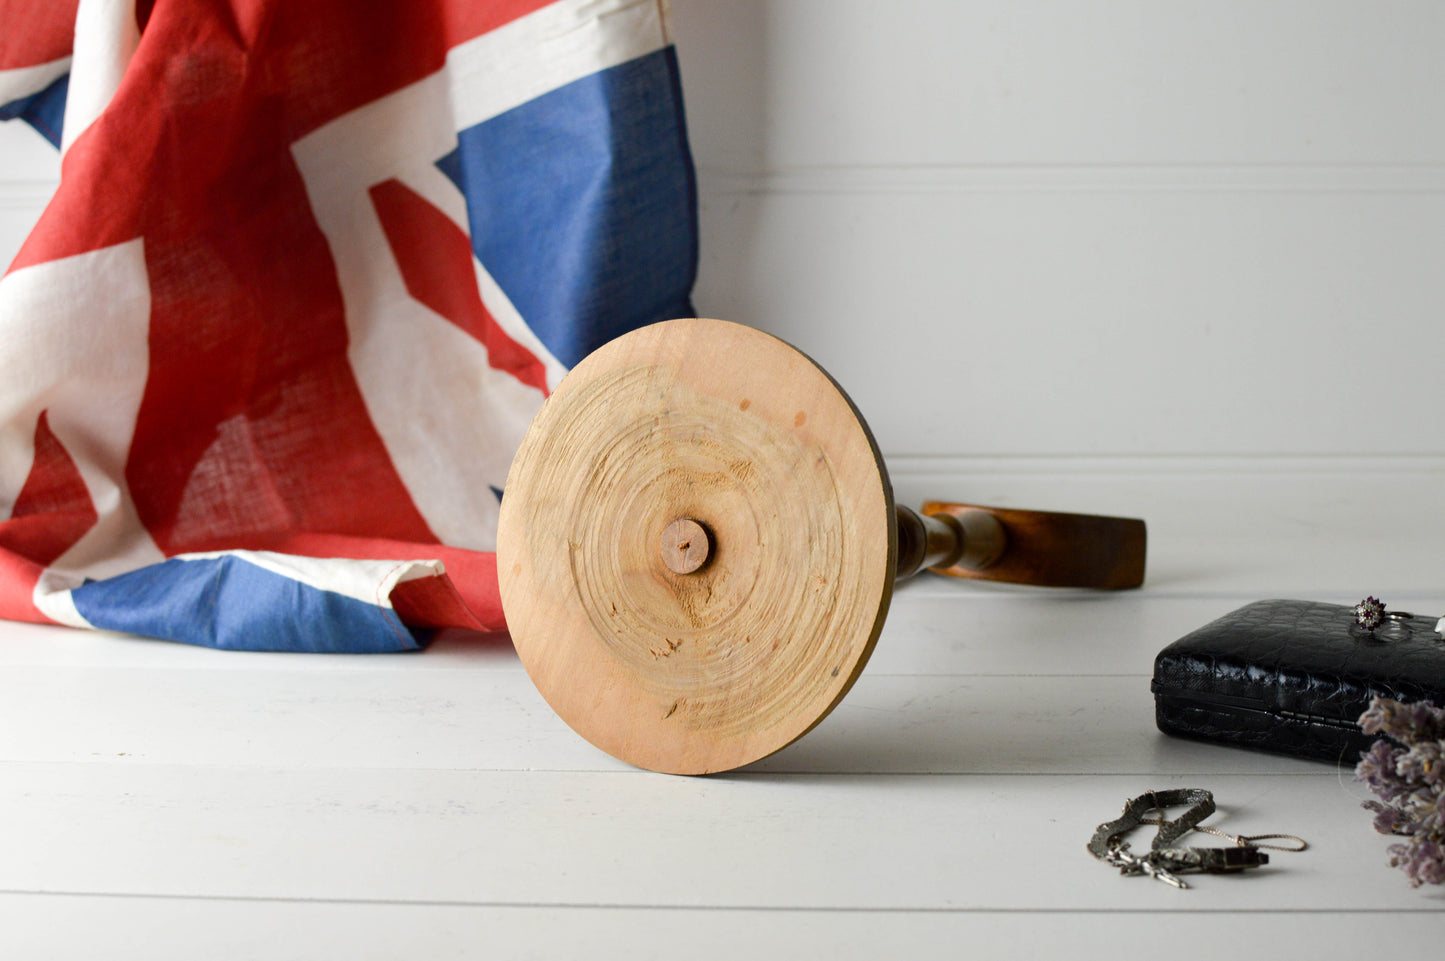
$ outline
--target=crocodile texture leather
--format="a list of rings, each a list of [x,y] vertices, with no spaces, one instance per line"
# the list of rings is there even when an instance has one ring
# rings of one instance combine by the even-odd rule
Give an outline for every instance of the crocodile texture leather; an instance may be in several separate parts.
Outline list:
[[[1434,630],[1435,618],[1416,617],[1388,623],[1371,634],[1355,625],[1352,607],[1294,600],[1269,600],[1251,603],[1183,637],[1160,652],[1155,661],[1153,683],[1158,728],[1165,733],[1335,763],[1354,764],[1375,738],[1361,733],[1355,722],[1375,695],[1406,701],[1426,700],[1445,706],[1445,641]]]

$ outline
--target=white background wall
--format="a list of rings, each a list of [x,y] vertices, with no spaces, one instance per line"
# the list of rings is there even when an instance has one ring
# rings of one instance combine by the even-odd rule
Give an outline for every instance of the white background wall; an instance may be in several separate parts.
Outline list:
[[[703,256],[696,301],[700,313],[748,322],[783,336],[811,354],[849,390],[901,475],[1102,475],[1409,472],[1430,482],[1445,476],[1445,6],[1434,2],[1311,0],[673,0],[673,19],[701,184]],[[26,127],[0,125],[0,256],[7,264],[54,182],[54,155]],[[1067,491],[1048,506],[1128,508]],[[1006,495],[1016,488],[1004,480],[973,496]]]
[[[673,0],[674,24],[702,193],[703,259],[697,309],[780,333],[813,355],[852,393],[891,459],[1127,458],[1133,470],[1166,458],[1370,458],[1406,454],[1410,465],[1445,454],[1445,283],[1445,5],[1429,2],[1307,0]]]
[[[30,227],[38,217],[55,188],[59,171],[58,153],[27,125],[17,121],[0,124],[0,270],[9,265]]]

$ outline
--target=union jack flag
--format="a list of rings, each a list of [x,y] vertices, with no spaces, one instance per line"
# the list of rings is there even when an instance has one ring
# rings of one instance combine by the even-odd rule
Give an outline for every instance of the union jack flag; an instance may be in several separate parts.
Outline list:
[[[224,648],[335,651],[409,650],[428,627],[503,628],[492,541],[511,454],[550,387],[589,350],[634,326],[692,313],[689,297],[696,266],[696,202],[676,62],[657,0],[0,0],[0,117],[26,119],[62,150],[60,186],[0,284],[0,617],[111,629]]]

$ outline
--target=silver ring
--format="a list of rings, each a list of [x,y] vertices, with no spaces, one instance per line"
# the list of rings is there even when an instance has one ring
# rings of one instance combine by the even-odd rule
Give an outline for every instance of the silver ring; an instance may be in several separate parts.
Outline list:
[[[1395,620],[1402,621],[1411,619],[1414,615],[1407,612],[1396,612],[1388,611],[1385,604],[1374,596],[1368,596],[1353,607],[1354,620],[1359,627],[1368,632],[1372,632],[1381,626],[1388,620]]]

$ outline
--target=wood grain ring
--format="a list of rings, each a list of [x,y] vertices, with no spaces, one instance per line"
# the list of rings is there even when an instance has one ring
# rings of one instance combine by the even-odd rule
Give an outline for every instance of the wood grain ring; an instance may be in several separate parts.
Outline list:
[[[691,319],[661,323],[626,335],[590,355],[565,378],[534,421],[511,467],[499,522],[498,559],[504,609],[517,651],[537,688],[562,719],[599,748],[642,768],[695,775],[730,769],[768,755],[806,733],[836,705],[863,669],[885,618],[897,559],[897,527],[890,485],[875,442],[848,398],[816,364],[780,340],[751,328],[722,321]],[[663,529],[678,518],[696,519],[711,537],[707,562],[689,574],[670,571],[658,546]]]

